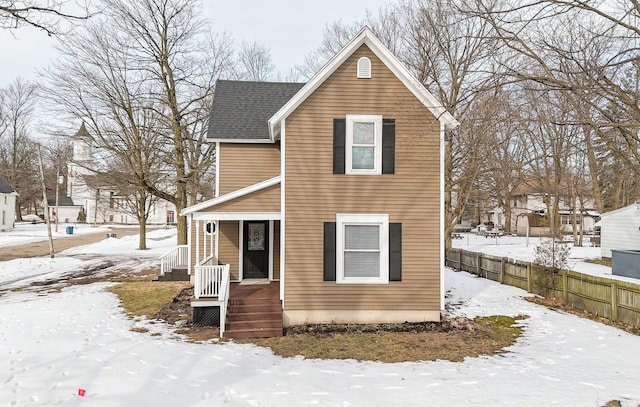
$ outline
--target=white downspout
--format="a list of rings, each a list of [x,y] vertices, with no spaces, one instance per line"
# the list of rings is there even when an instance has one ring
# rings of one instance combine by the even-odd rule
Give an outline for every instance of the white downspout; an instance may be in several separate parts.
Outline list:
[[[285,221],[286,223],[285,214],[285,205],[286,173],[286,144],[285,140],[286,126],[286,121],[284,118],[281,122],[280,144],[281,142],[281,173],[280,171],[281,178],[280,182],[281,192],[281,205],[280,228],[280,297],[283,311],[285,306],[285,268],[285,249],[286,237]]]

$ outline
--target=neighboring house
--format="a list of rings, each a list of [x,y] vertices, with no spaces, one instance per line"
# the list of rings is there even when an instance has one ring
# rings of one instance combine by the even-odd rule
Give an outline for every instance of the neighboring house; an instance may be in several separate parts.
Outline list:
[[[531,224],[531,214],[544,217],[548,216],[547,200],[554,199],[546,188],[535,182],[530,182],[521,185],[515,189],[510,200],[511,209],[511,231],[523,237],[527,232],[527,226],[531,236],[549,234],[548,226],[544,227],[538,226],[538,222]],[[561,230],[566,234],[572,233],[574,221],[573,213],[576,212],[575,221],[578,232],[582,229],[584,233],[590,234],[594,232],[595,222],[599,220],[599,214],[595,207],[595,199],[588,193],[578,193],[573,204],[572,197],[568,193],[559,197],[559,210]],[[495,219],[491,219],[497,224],[506,221],[505,212],[501,207],[493,211]],[[569,191],[568,186],[562,190]]]
[[[438,102],[366,27],[305,84],[217,81],[208,137],[217,146],[216,197],[183,210],[189,221],[190,272],[195,283],[195,306],[221,306],[221,320],[225,322],[226,296],[224,277],[227,269],[232,282],[274,282],[284,325],[319,323],[370,323],[439,320],[444,305],[443,264],[443,146],[444,132],[459,124]],[[237,307],[232,293],[230,301]]]
[[[16,201],[18,194],[15,189],[2,178],[0,178],[0,231],[7,231],[12,229],[15,227],[16,207]]]
[[[601,256],[604,258],[612,258],[611,250],[640,250],[640,203],[635,203],[619,209],[608,212],[602,214],[600,223],[601,231]]]
[[[106,223],[137,224],[138,220],[127,207],[125,202],[127,197],[118,195],[118,192],[113,190],[113,186],[105,185],[95,176],[92,170],[94,160],[90,135],[83,122],[81,127],[72,138],[73,152],[72,159],[68,165],[67,194],[74,204],[84,208],[87,223]],[[151,207],[147,224],[175,224],[176,209],[174,204],[159,198]],[[77,214],[73,221],[77,219]]]
[[[58,223],[72,223],[78,221],[78,217],[82,209],[82,205],[75,205],[71,197],[65,196],[58,196],[57,203],[55,195],[47,198],[47,203],[49,210],[50,219],[54,222],[57,216]]]

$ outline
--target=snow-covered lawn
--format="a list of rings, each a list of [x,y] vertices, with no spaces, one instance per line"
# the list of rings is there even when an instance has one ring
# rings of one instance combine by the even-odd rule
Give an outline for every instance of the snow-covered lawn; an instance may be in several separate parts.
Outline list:
[[[176,228],[152,230],[148,232],[147,246],[149,250],[142,251],[136,250],[139,240],[138,236],[126,236],[116,239],[110,238],[94,244],[76,247],[57,253],[55,258],[45,257],[38,257],[0,261],[0,287],[6,287],[10,284],[17,285],[22,285],[29,282],[38,277],[56,277],[92,263],[101,262],[106,259],[117,259],[134,263],[130,266],[137,270],[157,264],[160,256],[176,245]],[[13,231],[0,233],[0,246],[12,246],[16,240],[24,243],[47,239],[46,226],[42,224],[32,225],[20,225]],[[87,233],[106,232],[111,230],[105,227],[94,228],[87,225],[80,225],[79,230],[80,234]],[[60,234],[56,238],[64,238],[72,235]]]
[[[525,301],[526,291],[445,269],[448,301],[456,305],[455,315],[528,315],[523,336],[502,355],[467,359],[461,363],[443,361],[388,364],[368,362],[326,360],[284,359],[273,355],[268,349],[234,343],[191,344],[159,323],[129,320],[119,309],[117,298],[105,290],[105,283],[66,287],[60,292],[46,292],[29,289],[3,293],[0,301],[0,405],[183,406],[454,406],[600,406],[612,399],[621,400],[624,406],[636,406],[640,401],[640,388],[638,384],[640,338],[595,322],[548,309]],[[119,239],[111,239],[75,250],[79,253],[96,255],[114,253],[144,262],[158,261],[135,250],[137,237],[130,237],[126,245]],[[165,240],[150,240],[151,251],[163,252],[175,239],[170,237]],[[151,332],[137,333],[130,329],[135,326],[146,326]],[[60,273],[59,265],[51,264],[51,273]],[[26,285],[29,281],[23,280],[10,285]],[[161,239],[161,230],[150,235]],[[86,390],[84,397],[78,395],[79,388]],[[74,261],[90,261],[78,256]],[[59,257],[74,254],[70,250]]]
[[[533,237],[504,236],[499,238],[487,238],[471,233],[464,233],[461,239],[452,239],[452,246],[460,249],[529,262],[534,261],[535,255],[534,251],[536,246],[540,243],[541,238]],[[613,275],[610,267],[592,263],[585,261],[591,259],[601,259],[601,251],[600,247],[592,247],[587,244],[582,247],[573,247],[572,243],[567,243],[570,247],[570,254],[568,264],[569,269],[582,273],[597,276],[611,278],[623,281],[631,282],[640,284],[640,280],[627,277]]]

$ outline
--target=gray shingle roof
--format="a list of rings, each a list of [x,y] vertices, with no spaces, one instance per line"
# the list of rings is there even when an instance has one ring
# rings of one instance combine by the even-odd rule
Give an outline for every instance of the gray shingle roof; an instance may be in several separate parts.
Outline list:
[[[58,206],[81,206],[79,205],[75,205],[71,197],[67,196],[59,196],[58,199]],[[52,207],[56,205],[56,200],[55,196],[51,196],[47,198],[47,204]]]
[[[15,192],[15,189],[10,185],[2,178],[0,176],[0,193],[5,193],[9,194],[10,193]]]
[[[303,87],[305,83],[263,82],[217,80],[215,88],[212,111],[209,123],[208,139],[249,140],[269,140],[268,119],[272,116]]]

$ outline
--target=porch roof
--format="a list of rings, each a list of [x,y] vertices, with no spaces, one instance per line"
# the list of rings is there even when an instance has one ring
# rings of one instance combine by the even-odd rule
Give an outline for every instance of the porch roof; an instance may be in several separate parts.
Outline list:
[[[200,213],[205,210],[215,206],[247,195],[281,183],[281,176],[277,176],[257,183],[217,197],[186,208],[181,211],[181,216],[193,215],[196,218],[206,219],[204,217],[205,213]],[[217,216],[223,214],[220,212],[213,213],[206,213],[206,218],[209,219],[222,219]],[[279,220],[280,212],[268,212],[273,214],[277,214]],[[235,218],[238,219],[247,219],[246,216]],[[262,219],[277,219],[273,217],[261,218]],[[245,215],[249,215],[251,213],[244,213]],[[241,216],[243,213],[237,213]]]

